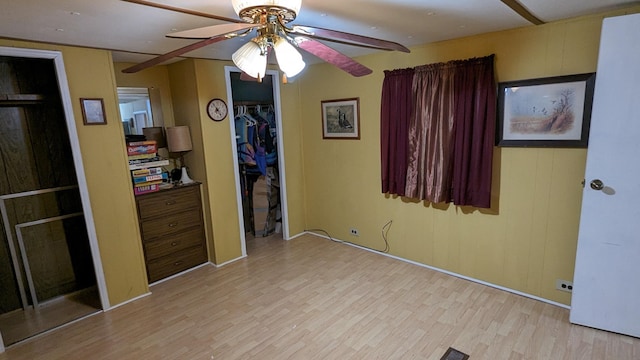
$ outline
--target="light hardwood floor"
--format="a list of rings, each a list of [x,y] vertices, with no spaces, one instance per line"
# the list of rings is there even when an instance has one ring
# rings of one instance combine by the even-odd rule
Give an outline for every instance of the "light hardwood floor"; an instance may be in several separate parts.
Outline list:
[[[249,257],[218,269],[207,266],[152,287],[152,295],[9,348],[0,360],[35,359],[391,359],[439,359],[450,346],[470,355],[470,359],[640,359],[640,339],[610,333],[568,324],[568,310],[464,280],[311,235],[307,235],[288,242],[274,238],[257,238],[249,243]]]
[[[61,325],[100,311],[101,309],[98,290],[94,287],[92,287],[42,303],[40,307],[37,311],[32,308],[23,311],[19,310],[0,315],[0,331],[5,344],[12,344]]]

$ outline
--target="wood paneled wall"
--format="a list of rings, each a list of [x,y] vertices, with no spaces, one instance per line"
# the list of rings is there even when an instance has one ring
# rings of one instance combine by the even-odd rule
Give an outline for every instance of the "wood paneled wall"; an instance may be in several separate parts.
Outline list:
[[[0,195],[10,194],[77,184],[71,149],[54,68],[52,60],[0,57],[0,150]],[[37,292],[38,300],[42,300],[95,284],[86,228],[83,217],[24,228],[23,234]],[[0,285],[3,295],[0,299],[0,313],[18,309],[21,305],[4,228],[9,225],[15,237],[14,224],[82,211],[79,193],[76,189],[67,191],[7,200],[6,204],[10,224],[3,224],[0,249]]]

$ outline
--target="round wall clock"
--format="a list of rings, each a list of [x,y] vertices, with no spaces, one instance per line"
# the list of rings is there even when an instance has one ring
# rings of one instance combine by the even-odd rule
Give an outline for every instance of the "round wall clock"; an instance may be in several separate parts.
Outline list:
[[[228,113],[228,109],[226,104],[224,100],[217,98],[210,100],[207,106],[207,113],[210,118],[215,121],[222,121],[226,117]]]

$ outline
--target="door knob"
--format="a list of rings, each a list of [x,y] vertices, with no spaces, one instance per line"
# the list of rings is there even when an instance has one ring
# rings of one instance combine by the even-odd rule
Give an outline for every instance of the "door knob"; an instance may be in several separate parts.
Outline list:
[[[604,188],[604,184],[602,181],[598,179],[595,179],[590,182],[590,187],[594,190],[601,190]]]

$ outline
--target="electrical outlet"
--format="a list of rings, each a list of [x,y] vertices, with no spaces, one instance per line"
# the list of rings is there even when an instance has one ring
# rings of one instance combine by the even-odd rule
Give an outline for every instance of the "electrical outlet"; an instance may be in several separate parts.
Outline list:
[[[556,281],[556,289],[559,290],[568,292],[572,292],[573,286],[572,282],[564,280],[558,279]]]
[[[359,232],[357,228],[351,228],[350,230],[350,234],[353,236],[359,236]]]

